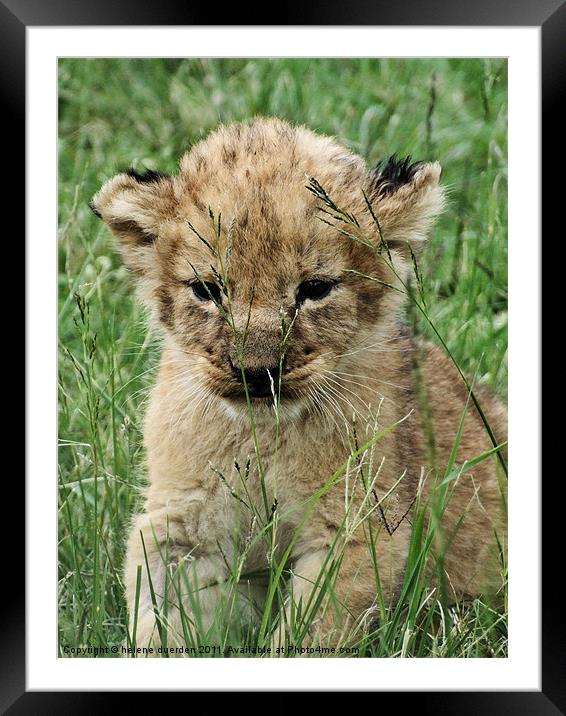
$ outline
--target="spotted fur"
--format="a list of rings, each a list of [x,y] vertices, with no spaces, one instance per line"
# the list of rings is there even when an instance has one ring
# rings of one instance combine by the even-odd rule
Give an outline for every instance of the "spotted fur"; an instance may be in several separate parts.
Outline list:
[[[264,508],[241,377],[234,365],[252,377],[280,366],[282,327],[293,326],[287,340],[281,388],[281,443],[275,450],[277,429],[269,398],[254,398],[253,406],[269,504],[278,504],[278,551],[281,556],[303,516],[304,505],[346,459],[355,438],[361,446],[376,427],[366,420],[371,411],[380,429],[400,423],[378,441],[372,465],[382,464],[373,493],[388,499],[368,520],[379,534],[376,549],[384,598],[395,600],[403,579],[410,532],[410,516],[420,482],[423,501],[432,495],[431,469],[444,470],[467,398],[466,388],[449,360],[433,345],[418,342],[401,326],[402,292],[398,291],[412,267],[404,246],[418,251],[445,203],[438,164],[391,158],[372,169],[335,140],[272,118],[220,128],[183,155],[177,175],[127,172],[110,179],[93,199],[93,209],[117,236],[127,265],[136,273],[140,290],[164,336],[163,358],[144,424],[150,485],[144,511],[136,517],[129,540],[125,580],[130,608],[135,600],[137,567],[143,571],[137,645],[156,641],[155,622],[140,532],[144,537],[156,593],[164,589],[161,555],[167,553],[174,565],[188,556],[203,587],[204,621],[211,619],[227,573],[226,560],[250,541],[249,519],[241,519],[241,503],[232,496],[242,489],[234,465],[252,461],[245,489],[259,511]],[[495,457],[481,463],[462,477],[442,523],[447,535],[466,517],[454,536],[444,565],[454,596],[473,595],[494,587],[494,528],[506,543]],[[335,597],[312,638],[343,638],[370,613],[376,598],[374,568],[361,527],[348,536]],[[323,496],[292,548],[294,596],[306,599],[344,517],[345,492],[343,480]],[[468,409],[457,457],[459,464],[493,447],[476,410]],[[194,294],[194,280],[216,282],[229,262],[225,288],[231,298],[230,321],[226,321],[227,297],[222,295],[223,308]],[[334,283],[324,299],[297,301],[299,286],[310,279]],[[505,439],[505,412],[489,395],[482,403],[499,440]],[[264,543],[260,539],[247,551],[246,573],[266,568]],[[435,466],[430,464],[425,416],[432,421]],[[368,498],[358,483],[350,497],[358,507]],[[178,613],[170,609],[171,639],[179,627]],[[328,201],[354,218],[354,225],[346,224]],[[390,246],[392,271],[381,241]],[[369,470],[367,453],[358,469]],[[371,236],[373,249],[359,241]]]

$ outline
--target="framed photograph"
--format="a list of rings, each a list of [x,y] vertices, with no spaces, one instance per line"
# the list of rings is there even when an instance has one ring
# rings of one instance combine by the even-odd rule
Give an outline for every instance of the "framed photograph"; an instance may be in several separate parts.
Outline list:
[[[541,107],[548,151],[558,152],[555,104],[562,88],[565,10],[559,1],[535,8],[398,6],[395,10],[329,7],[324,26],[308,9],[279,26],[213,25],[169,7],[79,6],[2,3],[3,89],[18,137],[26,120],[26,434],[25,555],[10,547],[3,635],[2,706],[11,713],[70,708],[103,706],[106,691],[397,691],[453,713],[560,713],[566,708],[559,617],[550,610],[553,546],[559,543],[560,484],[542,507],[540,405]],[[545,183],[545,208],[552,211],[556,184]],[[542,593],[542,525],[547,589]]]

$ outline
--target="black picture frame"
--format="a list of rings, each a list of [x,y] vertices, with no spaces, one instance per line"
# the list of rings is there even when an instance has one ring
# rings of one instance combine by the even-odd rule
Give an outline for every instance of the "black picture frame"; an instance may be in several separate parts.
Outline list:
[[[243,18],[240,5],[222,9],[224,25],[255,25],[259,24],[302,25],[536,26],[541,28],[542,59],[543,165],[543,204],[546,226],[560,226],[562,181],[554,181],[553,167],[563,167],[560,154],[564,155],[563,116],[558,110],[565,83],[566,4],[564,0],[476,0],[472,3],[461,0],[376,0],[372,2],[328,0],[322,5],[277,6],[277,21],[263,19],[262,7],[253,2],[246,6],[247,16]],[[219,9],[165,0],[153,4],[142,0],[98,0],[95,4],[77,0],[0,0],[0,92],[5,140],[3,182],[4,205],[18,218],[25,216],[24,183],[25,111],[26,26],[142,25],[207,25]],[[540,692],[405,692],[402,698],[414,701],[416,709],[437,714],[566,714],[566,641],[564,637],[564,607],[555,596],[555,581],[560,579],[558,546],[563,544],[564,481],[558,476],[543,493],[542,626],[542,688]],[[3,554],[4,589],[0,619],[0,712],[13,714],[94,713],[108,707],[119,708],[124,695],[118,693],[26,692],[24,534],[24,519],[9,528],[11,537]],[[7,505],[25,505],[24,482],[17,474],[17,466],[4,481],[4,515],[8,513]],[[399,694],[380,693],[376,705],[381,710],[393,696],[398,707]],[[534,236],[532,245],[523,250],[541,251]],[[525,529],[530,529],[530,517],[524,516]],[[149,694],[143,694],[147,709]]]

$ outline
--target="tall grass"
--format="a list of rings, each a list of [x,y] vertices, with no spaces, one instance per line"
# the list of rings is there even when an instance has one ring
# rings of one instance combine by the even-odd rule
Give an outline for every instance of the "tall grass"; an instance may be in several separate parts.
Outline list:
[[[125,536],[132,512],[140,505],[144,479],[140,420],[158,356],[158,340],[148,332],[142,311],[134,299],[130,277],[120,263],[108,232],[90,214],[87,203],[103,181],[117,170],[129,166],[175,171],[177,158],[194,141],[218,124],[259,114],[276,115],[334,135],[372,162],[394,152],[439,160],[444,168],[444,180],[451,188],[451,204],[419,263],[427,311],[414,316],[416,329],[438,341],[439,335],[462,370],[506,396],[506,64],[496,60],[64,60],[60,62],[60,185],[59,302],[60,562],[60,654],[79,646],[135,645],[135,635],[128,631],[121,576]],[[502,564],[502,598],[491,604],[479,599],[469,604],[447,605],[424,579],[426,562],[432,559],[424,514],[432,506],[416,503],[403,598],[393,607],[377,603],[378,621],[355,644],[360,656],[502,656],[506,654],[506,567]],[[185,645],[193,656],[223,656],[230,645],[260,650],[270,644],[285,595],[283,585],[289,566],[284,560],[273,561],[267,573],[259,576],[268,583],[269,604],[251,621],[244,616],[249,606],[234,585],[242,581],[243,560],[239,554],[210,632],[184,619]],[[316,597],[291,614],[289,642],[300,645],[319,605]],[[341,556],[339,547],[330,554],[316,594],[331,595]],[[272,545],[278,517],[267,500],[260,538]],[[190,571],[171,576],[173,589],[194,592],[193,613],[199,615],[198,591],[190,583]],[[324,487],[346,478],[352,458]],[[353,449],[371,457],[373,443]],[[458,471],[452,464],[443,476],[457,479]],[[438,510],[442,510],[451,493],[445,488]]]

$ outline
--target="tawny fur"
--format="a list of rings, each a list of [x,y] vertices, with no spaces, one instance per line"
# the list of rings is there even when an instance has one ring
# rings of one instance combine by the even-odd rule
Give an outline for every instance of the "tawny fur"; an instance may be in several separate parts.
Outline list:
[[[234,328],[247,336],[240,357],[245,370],[277,365],[281,351],[281,320],[292,326],[286,346],[279,428],[269,398],[252,400],[268,505],[277,504],[277,557],[283,556],[313,497],[354,450],[379,430],[399,423],[369,450],[322,496],[302,528],[291,552],[293,599],[306,599],[343,520],[348,499],[355,509],[391,494],[364,522],[374,531],[381,586],[386,602],[397,598],[404,574],[415,494],[421,484],[423,501],[430,497],[435,475],[443,475],[469,393],[450,360],[437,348],[415,340],[398,320],[404,294],[396,290],[413,269],[407,241],[417,253],[443,203],[439,164],[418,164],[399,182],[369,171],[362,160],[331,139],[277,120],[260,120],[222,128],[184,154],[176,177],[120,175],[107,182],[93,200],[93,207],[120,240],[125,261],[138,278],[141,291],[164,335],[163,357],[145,421],[149,485],[144,512],[135,519],[128,545],[125,579],[128,605],[133,612],[138,565],[142,567],[137,645],[156,644],[155,620],[140,533],[144,539],[156,599],[163,599],[166,565],[187,564],[191,582],[199,587],[204,621],[211,619],[235,552],[247,548],[245,574],[266,568],[266,544],[252,536],[259,526],[231,491],[241,494],[241,473],[251,459],[247,490],[259,513],[265,512],[253,440],[242,389],[229,365],[239,361],[233,334],[214,302],[198,300],[189,285],[196,279],[215,283],[222,270],[213,252],[218,248],[209,211],[221,216],[220,257],[231,247],[228,280]],[[506,528],[496,457],[491,457],[461,475],[442,524],[442,534],[454,535],[444,564],[447,584],[456,598],[498,588],[495,532],[504,547]],[[376,604],[376,581],[364,526],[353,523],[340,540],[344,555],[335,586],[337,600],[322,611],[311,639],[343,640]],[[368,198],[388,246],[396,275],[388,268],[385,256],[319,220],[326,219],[345,229],[345,224],[320,212],[321,201],[305,188],[313,176],[337,205],[355,216],[360,226],[352,233],[380,239],[364,196]],[[469,405],[456,461],[458,465],[494,447],[475,408]],[[480,391],[480,401],[499,442],[506,439],[505,409],[486,392]],[[337,285],[322,300],[297,303],[297,286],[310,279],[332,279]],[[360,484],[370,459],[377,478],[369,495]],[[179,613],[169,606],[170,641],[180,636]],[[181,594],[184,612],[191,615],[191,599]],[[261,601],[263,584],[254,585],[254,596]],[[396,526],[390,537],[382,520]],[[363,422],[371,411],[377,422]],[[180,594],[168,595],[172,606]]]

